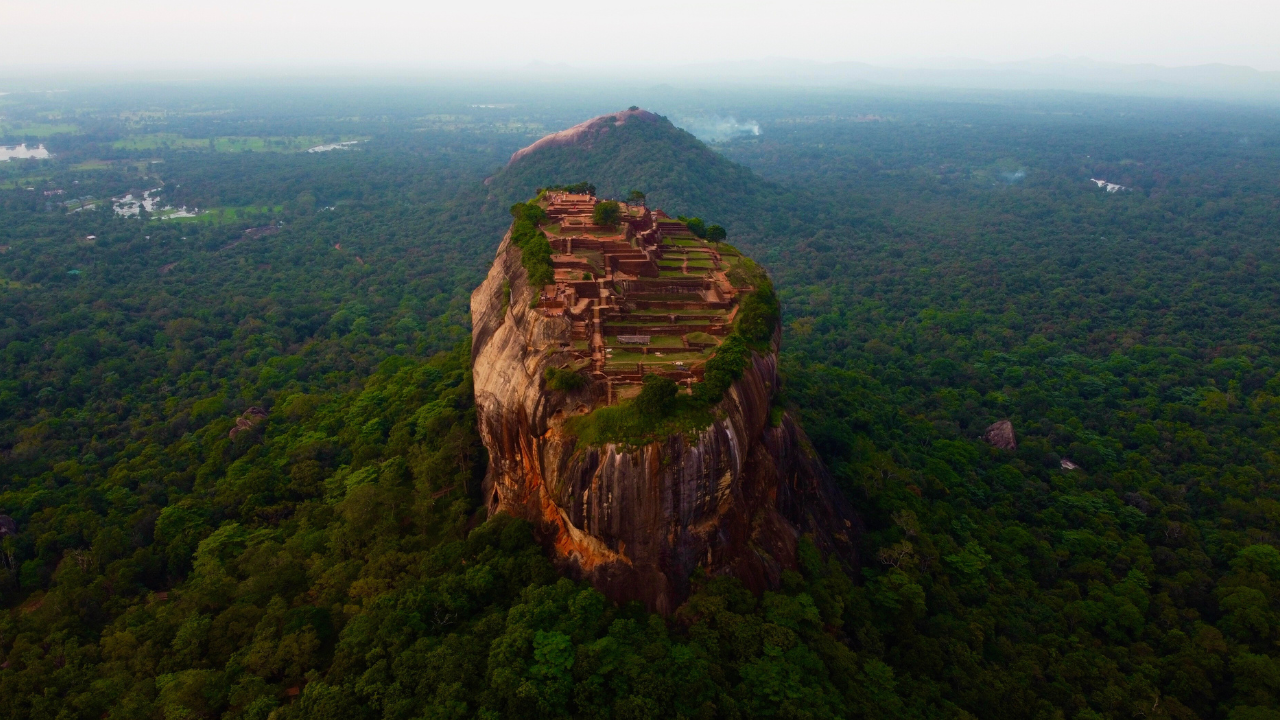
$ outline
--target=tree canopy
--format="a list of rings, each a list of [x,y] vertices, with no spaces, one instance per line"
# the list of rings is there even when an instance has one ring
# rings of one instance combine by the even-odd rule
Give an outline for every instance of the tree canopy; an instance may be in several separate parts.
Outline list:
[[[603,201],[596,204],[592,212],[593,223],[598,226],[613,227],[617,225],[621,217],[621,212],[619,203],[615,201]]]
[[[2,142],[47,141],[54,159],[0,163],[0,506],[17,532],[0,537],[0,693],[7,718],[803,717],[1262,720],[1280,713],[1280,558],[1277,539],[1280,399],[1280,135],[1272,111],[1113,98],[792,96],[731,98],[761,123],[762,134],[707,147],[669,125],[602,141],[614,158],[558,153],[507,176],[496,169],[544,128],[571,126],[581,107],[459,110],[458,103],[331,93],[306,99],[282,88],[260,97],[174,92],[162,103],[135,90],[6,95]],[[549,185],[591,177],[609,197],[644,186],[659,207],[718,220],[774,280],[698,387],[723,392],[752,344],[783,323],[782,395],[865,523],[857,569],[834,564],[803,539],[777,589],[756,597],[729,578],[695,577],[696,593],[669,618],[611,604],[586,585],[558,576],[526,524],[484,514],[478,491],[485,465],[469,389],[468,300],[512,218],[509,204]],[[110,199],[160,188],[161,204],[201,209],[199,217],[165,220],[116,216]],[[1017,450],[996,450],[980,438],[993,421],[1013,423]],[[354,140],[345,150],[305,153],[306,148]],[[627,147],[648,149],[633,162],[614,161]],[[44,136],[54,115],[75,129]],[[1109,194],[1093,178],[1129,188]]]

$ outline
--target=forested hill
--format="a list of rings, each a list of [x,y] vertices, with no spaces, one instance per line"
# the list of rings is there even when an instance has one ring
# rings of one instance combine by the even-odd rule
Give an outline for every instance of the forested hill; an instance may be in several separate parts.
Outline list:
[[[725,158],[689,133],[674,126],[668,119],[639,109],[594,118],[564,132],[561,142],[550,136],[519,152],[505,167],[486,182],[495,204],[505,207],[534,195],[539,188],[572,184],[590,180],[601,198],[623,198],[632,190],[644,191],[651,205],[662,208],[671,214],[715,218],[733,231],[759,237],[769,233],[791,237],[805,225],[804,210],[813,204],[796,198],[793,191],[764,180],[748,168]]]

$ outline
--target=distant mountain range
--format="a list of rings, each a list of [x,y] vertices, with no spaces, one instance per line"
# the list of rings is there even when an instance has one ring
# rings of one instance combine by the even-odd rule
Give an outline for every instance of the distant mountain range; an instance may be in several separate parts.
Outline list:
[[[1168,68],[1152,64],[1123,64],[1073,58],[1056,57],[1036,60],[996,63],[960,59],[935,61],[908,67],[894,67],[855,62],[824,63],[783,58],[698,64],[654,72],[673,84],[703,84],[708,81],[727,82],[739,85],[775,87],[782,86],[864,88],[880,87],[1018,90],[1051,90],[1173,97],[1184,97],[1280,104],[1280,72],[1259,71],[1250,67],[1214,64]]]
[[[994,62],[960,58],[949,58],[889,64],[848,61],[823,62],[782,57],[663,66],[648,64],[638,67],[627,65],[534,62],[518,67],[497,65],[469,67],[364,67],[260,68],[248,74],[242,69],[200,70],[150,69],[138,76],[143,82],[195,84],[234,80],[267,85],[286,79],[293,87],[376,82],[437,84],[441,87],[518,84],[525,89],[531,84],[556,86],[567,82],[578,89],[596,92],[605,86],[616,92],[619,73],[623,72],[633,88],[645,83],[700,90],[732,88],[744,89],[815,88],[848,89],[1059,91],[1154,97],[1189,98],[1280,105],[1280,71],[1265,71],[1242,65],[1210,64],[1171,67],[1152,64],[1131,64],[1058,56],[1020,61]],[[48,69],[19,72],[12,68],[0,74],[0,87],[9,92],[43,92],[115,83],[112,74],[91,70]]]

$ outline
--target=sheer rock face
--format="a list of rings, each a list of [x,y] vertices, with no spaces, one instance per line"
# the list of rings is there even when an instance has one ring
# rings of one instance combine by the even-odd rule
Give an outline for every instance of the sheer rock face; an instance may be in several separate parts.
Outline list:
[[[670,613],[689,595],[689,575],[700,567],[709,574],[731,573],[756,592],[777,585],[783,571],[793,566],[798,538],[810,532],[819,547],[854,564],[853,542],[861,528],[854,513],[831,482],[801,428],[786,414],[776,428],[770,422],[770,405],[777,382],[777,332],[772,354],[758,355],[716,410],[719,419],[692,439],[676,436],[640,448],[604,447],[578,448],[576,438],[563,431],[564,420],[605,404],[603,385],[595,383],[574,392],[548,390],[542,377],[546,369],[563,361],[558,349],[570,339],[570,322],[528,308],[535,291],[528,286],[519,253],[507,236],[485,281],[472,295],[474,385],[480,432],[491,459],[482,492],[490,513],[505,512],[531,520],[562,571],[587,579],[614,601],[639,600],[652,610]]]

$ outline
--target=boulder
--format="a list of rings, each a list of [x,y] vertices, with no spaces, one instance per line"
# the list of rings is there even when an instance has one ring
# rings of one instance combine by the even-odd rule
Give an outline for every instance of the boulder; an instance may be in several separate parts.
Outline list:
[[[983,434],[982,438],[994,447],[1011,452],[1016,451],[1017,445],[1013,426],[1010,420],[1005,419],[990,425]]]
[[[267,412],[261,408],[254,406],[247,409],[240,417],[236,419],[236,425],[230,431],[228,437],[234,439],[240,432],[251,429],[259,424],[267,418]]]

